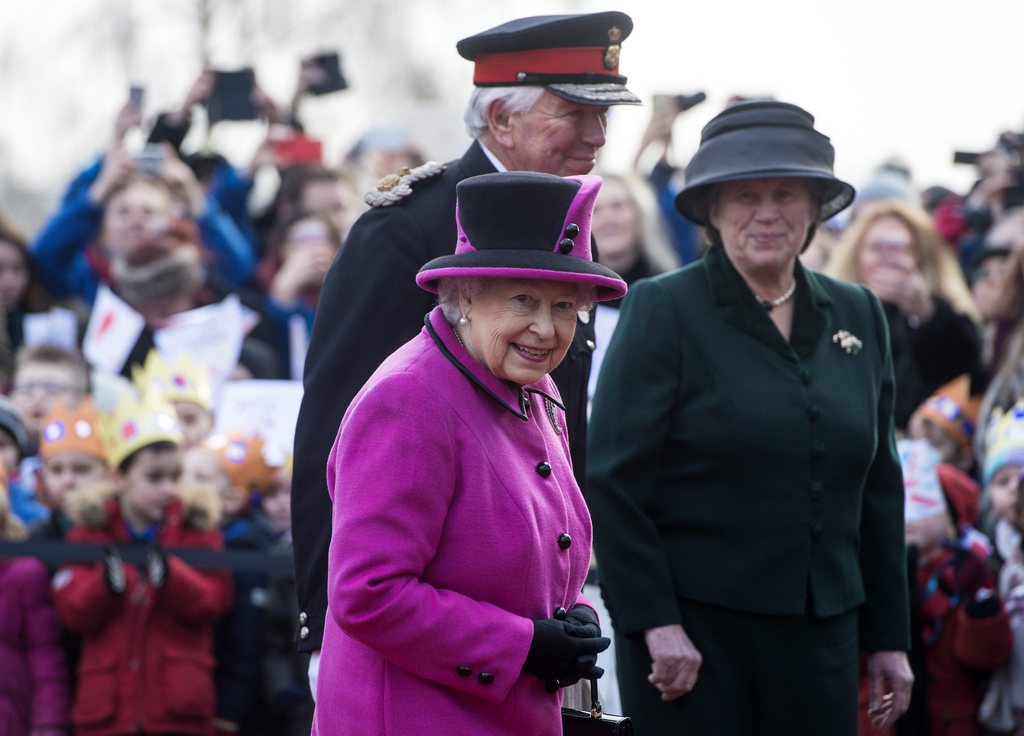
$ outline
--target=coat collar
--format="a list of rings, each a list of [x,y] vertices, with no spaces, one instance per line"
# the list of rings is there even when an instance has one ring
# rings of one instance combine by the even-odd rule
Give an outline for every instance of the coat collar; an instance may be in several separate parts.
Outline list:
[[[424,322],[426,331],[445,357],[463,373],[476,386],[506,409],[521,419],[529,421],[528,408],[531,402],[528,394],[535,393],[554,403],[564,412],[565,408],[561,402],[547,392],[541,384],[537,384],[521,387],[502,380],[493,375],[486,367],[470,355],[457,338],[452,327],[445,318],[439,305],[426,315]]]
[[[829,324],[828,307],[832,302],[817,274],[804,268],[798,259],[795,265],[794,276],[797,282],[793,323],[789,343],[784,339],[726,254],[723,246],[716,246],[709,249],[704,258],[713,304],[723,307],[732,305],[727,318],[730,325],[750,335],[787,358],[797,356],[804,359],[811,354]]]

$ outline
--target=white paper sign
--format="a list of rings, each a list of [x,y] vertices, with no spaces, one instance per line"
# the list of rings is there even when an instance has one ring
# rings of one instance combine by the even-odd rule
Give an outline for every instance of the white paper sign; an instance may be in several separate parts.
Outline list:
[[[59,307],[55,307],[46,312],[26,314],[23,321],[24,344],[31,346],[44,345],[54,346],[74,351],[78,349],[78,322],[77,315],[70,310]]]
[[[292,453],[296,423],[303,393],[302,382],[279,380],[253,380],[227,381],[223,386],[217,407],[215,430],[219,432],[243,431],[249,433],[259,433],[267,445],[280,453]],[[323,429],[333,436],[337,427]]]
[[[145,325],[143,317],[125,302],[118,297],[105,285],[100,285],[83,341],[83,354],[87,361],[94,367],[116,373],[120,372],[128,358]]]
[[[908,523],[946,512],[946,504],[936,469],[941,459],[940,454],[925,440],[900,440],[897,445],[903,475],[905,495],[905,522]]]
[[[237,295],[232,294],[219,303],[174,315],[165,326],[154,332],[154,343],[167,363],[172,364],[184,353],[196,364],[208,369],[215,396],[238,361],[247,321]]]

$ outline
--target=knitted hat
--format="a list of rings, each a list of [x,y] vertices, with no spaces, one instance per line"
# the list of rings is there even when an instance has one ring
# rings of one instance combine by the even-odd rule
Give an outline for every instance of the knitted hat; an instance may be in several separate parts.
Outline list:
[[[18,411],[12,402],[4,396],[0,396],[0,429],[8,432],[12,437],[19,451],[19,458],[25,454],[29,445],[29,439]]]
[[[165,441],[181,445],[184,439],[174,409],[168,401],[150,390],[140,399],[129,396],[122,397],[111,415],[101,419],[100,427],[109,466],[116,469],[132,454],[150,445]]]
[[[230,478],[233,485],[248,494],[265,490],[273,482],[276,468],[267,462],[264,453],[264,440],[258,435],[247,436],[240,433],[214,434],[206,439],[200,444],[211,451]]]
[[[954,439],[960,447],[970,448],[974,435],[981,402],[981,396],[970,396],[970,377],[965,373],[941,387],[915,411],[915,417],[925,418],[935,423]]]
[[[100,418],[90,398],[83,398],[75,408],[69,408],[63,400],[57,400],[42,421],[39,453],[44,461],[61,452],[77,452],[94,457],[106,462],[106,454],[100,437],[99,428]]]
[[[627,285],[616,273],[592,260],[590,231],[594,202],[601,185],[601,178],[591,175],[563,177],[531,172],[502,172],[467,178],[458,184],[456,208],[457,242],[454,254],[433,259],[422,267],[416,277],[417,285],[436,294],[437,280],[447,277],[515,278],[588,284],[596,287],[598,302],[625,295]]]
[[[612,11],[586,14],[536,16],[516,19],[459,41],[456,48],[463,58],[474,61],[474,85],[478,87],[540,85],[553,94],[576,104],[602,106],[622,104],[640,104],[640,99],[625,87],[627,78],[618,74],[621,44],[633,29],[633,21],[624,13]]]
[[[687,218],[700,225],[708,225],[708,204],[713,185],[735,181],[774,178],[798,178],[811,180],[819,186],[822,200],[817,219],[823,222],[848,206],[854,198],[854,188],[833,174],[834,150],[828,138],[813,128],[813,115],[795,105],[773,100],[750,100],[731,105],[716,116],[703,128],[699,147],[686,168],[686,185],[675,199],[676,208]]]
[[[997,408],[992,412],[986,434],[986,452],[983,465],[983,483],[986,487],[994,474],[1005,465],[1012,464],[1024,465],[1024,399],[1021,399],[1007,411]]]

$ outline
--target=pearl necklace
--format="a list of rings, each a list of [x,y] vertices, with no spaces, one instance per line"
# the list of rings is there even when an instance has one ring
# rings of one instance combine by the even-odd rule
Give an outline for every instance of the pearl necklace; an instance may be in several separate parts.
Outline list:
[[[767,300],[754,293],[755,298],[760,306],[767,312],[783,304],[791,299],[795,293],[796,283],[794,279],[786,292],[777,298],[772,300]]]

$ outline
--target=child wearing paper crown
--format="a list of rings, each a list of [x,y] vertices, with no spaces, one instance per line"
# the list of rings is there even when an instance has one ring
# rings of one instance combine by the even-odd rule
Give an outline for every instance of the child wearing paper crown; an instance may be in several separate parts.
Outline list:
[[[898,445],[905,486],[906,543],[915,574],[910,580],[913,631],[911,661],[916,681],[912,708],[899,723],[897,733],[947,734],[951,736],[980,736],[983,732],[978,719],[980,692],[988,676],[1006,662],[1011,639],[1009,624],[995,589],[996,583],[987,566],[988,540],[973,527],[978,515],[979,487],[970,477],[950,464],[940,463],[941,455],[924,440],[902,440]],[[883,733],[862,717],[858,731],[861,736],[874,736]]]
[[[0,734],[7,736],[64,736],[69,726],[69,679],[61,641],[61,629],[54,610],[49,589],[49,577],[43,563],[33,558],[0,558],[0,687]],[[25,538],[25,526],[11,513],[7,489],[6,472],[0,464],[0,541],[19,541]]]
[[[908,434],[911,439],[928,441],[940,454],[942,462],[953,465],[966,473],[972,473],[976,464],[972,447],[982,397],[970,395],[970,376],[965,374],[941,387],[914,412],[908,424]]]
[[[100,423],[113,479],[111,487],[80,490],[70,497],[69,512],[74,524],[66,537],[69,542],[143,547],[145,564],[127,564],[112,546],[100,563],[66,563],[53,579],[55,606],[65,625],[82,636],[82,649],[72,719],[79,736],[116,736],[132,734],[210,735],[214,712],[212,634],[214,624],[227,612],[231,603],[230,576],[225,572],[196,569],[173,554],[172,548],[193,547],[215,550],[222,549],[215,498],[210,490],[180,486],[182,435],[171,405],[152,394],[140,399],[123,397],[112,414]]]
[[[168,364],[156,349],[150,351],[142,368],[134,367],[132,372],[135,385],[141,394],[154,391],[173,404],[183,437],[183,450],[193,447],[209,435],[214,425],[214,399],[209,371],[183,354],[172,364]]]
[[[268,464],[264,456],[264,442],[260,437],[237,434],[214,434],[186,452],[184,464],[184,476],[187,482],[202,484],[215,489],[220,499],[222,515],[221,528],[227,550],[266,552],[274,541],[274,533],[252,502],[252,494],[266,489],[273,480],[275,469]],[[259,704],[262,686],[262,648],[268,592],[268,575],[260,572],[236,571],[233,575],[234,601],[230,613],[217,625],[214,635],[217,704],[215,725],[218,733],[246,732],[246,718],[252,718]]]
[[[57,401],[42,421],[39,454],[42,464],[37,474],[37,494],[50,510],[48,519],[35,523],[29,531],[33,539],[63,539],[71,524],[68,514],[69,497],[78,490],[109,481],[109,471],[105,452],[100,436],[99,415],[90,398],[85,398],[74,409],[62,400]]]
[[[986,694],[982,709],[982,721],[993,730],[1002,733],[1024,734],[1024,551],[1022,543],[1024,534],[1024,399],[1008,411],[996,410],[992,416],[986,438],[988,450],[984,465],[984,474],[988,482],[986,490],[995,520],[995,549],[1003,562],[999,575],[999,591],[1003,598],[1013,634],[1012,654],[1005,667],[996,674]]]

